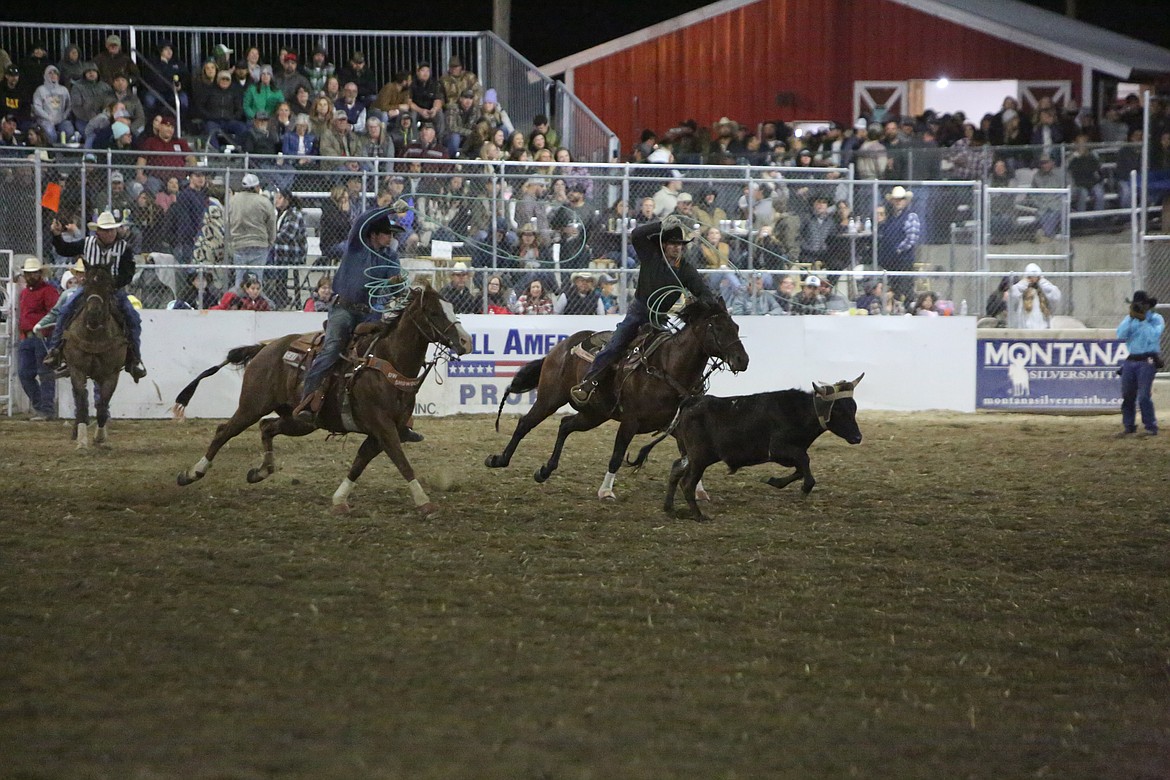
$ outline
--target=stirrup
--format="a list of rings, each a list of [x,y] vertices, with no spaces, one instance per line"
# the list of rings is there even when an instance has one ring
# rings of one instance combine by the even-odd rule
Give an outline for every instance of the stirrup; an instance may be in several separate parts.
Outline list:
[[[292,415],[297,421],[305,423],[314,424],[321,407],[324,396],[322,389],[318,389],[304,397],[298,405],[293,411]]]
[[[127,365],[125,369],[132,377],[136,383],[147,375],[147,371],[140,360],[135,360]]]
[[[588,404],[599,386],[596,380],[588,379],[581,382],[570,390],[570,394],[574,401],[580,404]]]

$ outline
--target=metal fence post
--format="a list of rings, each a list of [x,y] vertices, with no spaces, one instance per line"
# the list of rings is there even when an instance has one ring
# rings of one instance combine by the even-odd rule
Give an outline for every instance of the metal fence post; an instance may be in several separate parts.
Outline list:
[[[44,250],[44,230],[41,200],[41,195],[44,191],[42,169],[42,160],[40,155],[33,155],[34,165],[34,185],[35,243],[36,255],[42,262],[46,261]],[[14,321],[19,319],[19,310],[14,308],[13,316]]]

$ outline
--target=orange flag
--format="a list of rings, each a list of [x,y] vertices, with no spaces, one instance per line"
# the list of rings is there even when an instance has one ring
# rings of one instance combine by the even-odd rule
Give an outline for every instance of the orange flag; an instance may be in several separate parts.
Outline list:
[[[41,202],[42,207],[54,212],[58,212],[61,194],[61,188],[59,184],[55,183],[47,183]]]

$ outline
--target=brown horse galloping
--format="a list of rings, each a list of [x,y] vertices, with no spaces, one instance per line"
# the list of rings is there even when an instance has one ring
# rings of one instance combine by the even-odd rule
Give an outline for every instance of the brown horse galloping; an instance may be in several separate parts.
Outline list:
[[[365,349],[365,357],[352,382],[348,409],[343,407],[345,382],[336,376],[323,403],[316,425],[297,421],[292,414],[298,403],[302,372],[284,361],[284,355],[299,334],[288,335],[271,342],[232,349],[224,362],[204,372],[177,396],[176,411],[180,414],[201,380],[229,364],[246,365],[238,409],[228,421],[220,425],[204,456],[192,468],[178,474],[178,485],[187,485],[203,477],[223,444],[275,410],[277,417],[264,419],[260,425],[264,454],[262,465],[247,472],[249,483],[259,482],[276,472],[273,442],[275,435],[304,436],[320,427],[339,434],[356,430],[366,435],[345,478],[333,496],[333,512],[349,512],[348,496],[369,462],[380,452],[385,452],[408,483],[416,507],[425,515],[438,509],[430,502],[403,451],[400,434],[412,412],[429,343],[434,343],[461,356],[471,350],[471,338],[459,323],[450,304],[441,300],[435,290],[425,283],[411,291],[409,299],[396,324],[375,327],[372,341]],[[344,422],[346,415],[352,417],[353,427]]]
[[[107,441],[106,425],[109,418],[109,405],[126,361],[127,340],[123,325],[114,313],[117,307],[112,277],[107,266],[87,267],[87,277],[84,289],[85,300],[79,313],[72,320],[63,337],[63,352],[69,371],[75,406],[75,436],[78,449],[87,449],[89,410],[87,380],[92,379],[95,387],[94,397],[97,422],[94,440],[98,445]]]
[[[614,498],[613,481],[634,435],[665,429],[671,422],[683,398],[702,392],[703,373],[709,359],[724,363],[734,372],[746,371],[749,359],[738,333],[738,327],[721,301],[714,305],[695,300],[679,314],[685,326],[667,338],[643,363],[617,366],[612,379],[600,386],[589,406],[578,407],[569,394],[589,367],[588,361],[574,355],[572,349],[594,333],[582,330],[557,344],[545,357],[527,364],[514,376],[499,407],[501,413],[508,395],[537,389],[537,400],[529,412],[522,417],[502,454],[489,456],[484,463],[490,468],[507,467],[520,441],[536,426],[569,402],[578,412],[562,419],[554,449],[548,462],[534,473],[535,481],[544,483],[557,467],[566,438],[573,432],[590,430],[611,419],[620,421],[608,469],[598,493],[598,498]]]

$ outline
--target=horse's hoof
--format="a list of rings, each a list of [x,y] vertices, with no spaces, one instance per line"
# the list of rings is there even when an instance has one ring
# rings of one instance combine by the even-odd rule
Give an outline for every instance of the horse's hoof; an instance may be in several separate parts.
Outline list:
[[[499,455],[489,455],[485,460],[485,466],[489,468],[497,468],[500,466],[499,461]]]
[[[695,522],[702,523],[708,523],[713,521],[713,518],[700,512],[694,512],[693,515]]]
[[[697,501],[701,501],[710,502],[711,500],[709,493],[704,490],[697,490],[695,496]]]
[[[352,510],[351,506],[346,502],[341,502],[332,506],[331,513],[336,516],[343,516],[349,514]]]
[[[612,489],[599,489],[597,494],[599,499],[604,500],[616,500],[617,497]]]
[[[177,484],[180,486],[187,486],[198,480],[200,476],[191,477],[185,470],[177,475]]]
[[[247,476],[247,483],[254,484],[260,482],[272,474],[267,469],[260,467],[262,468],[253,468],[248,471]]]
[[[106,444],[107,440],[107,435],[105,427],[98,427],[95,433],[94,440],[95,444]]]
[[[544,468],[540,468],[535,471],[534,476],[534,480],[538,483],[544,483],[549,478],[550,474]]]
[[[78,441],[76,448],[79,451],[83,451],[88,450],[88,446],[87,442],[83,441]]]
[[[430,517],[439,511],[439,505],[429,501],[416,507],[416,511],[423,517]]]

